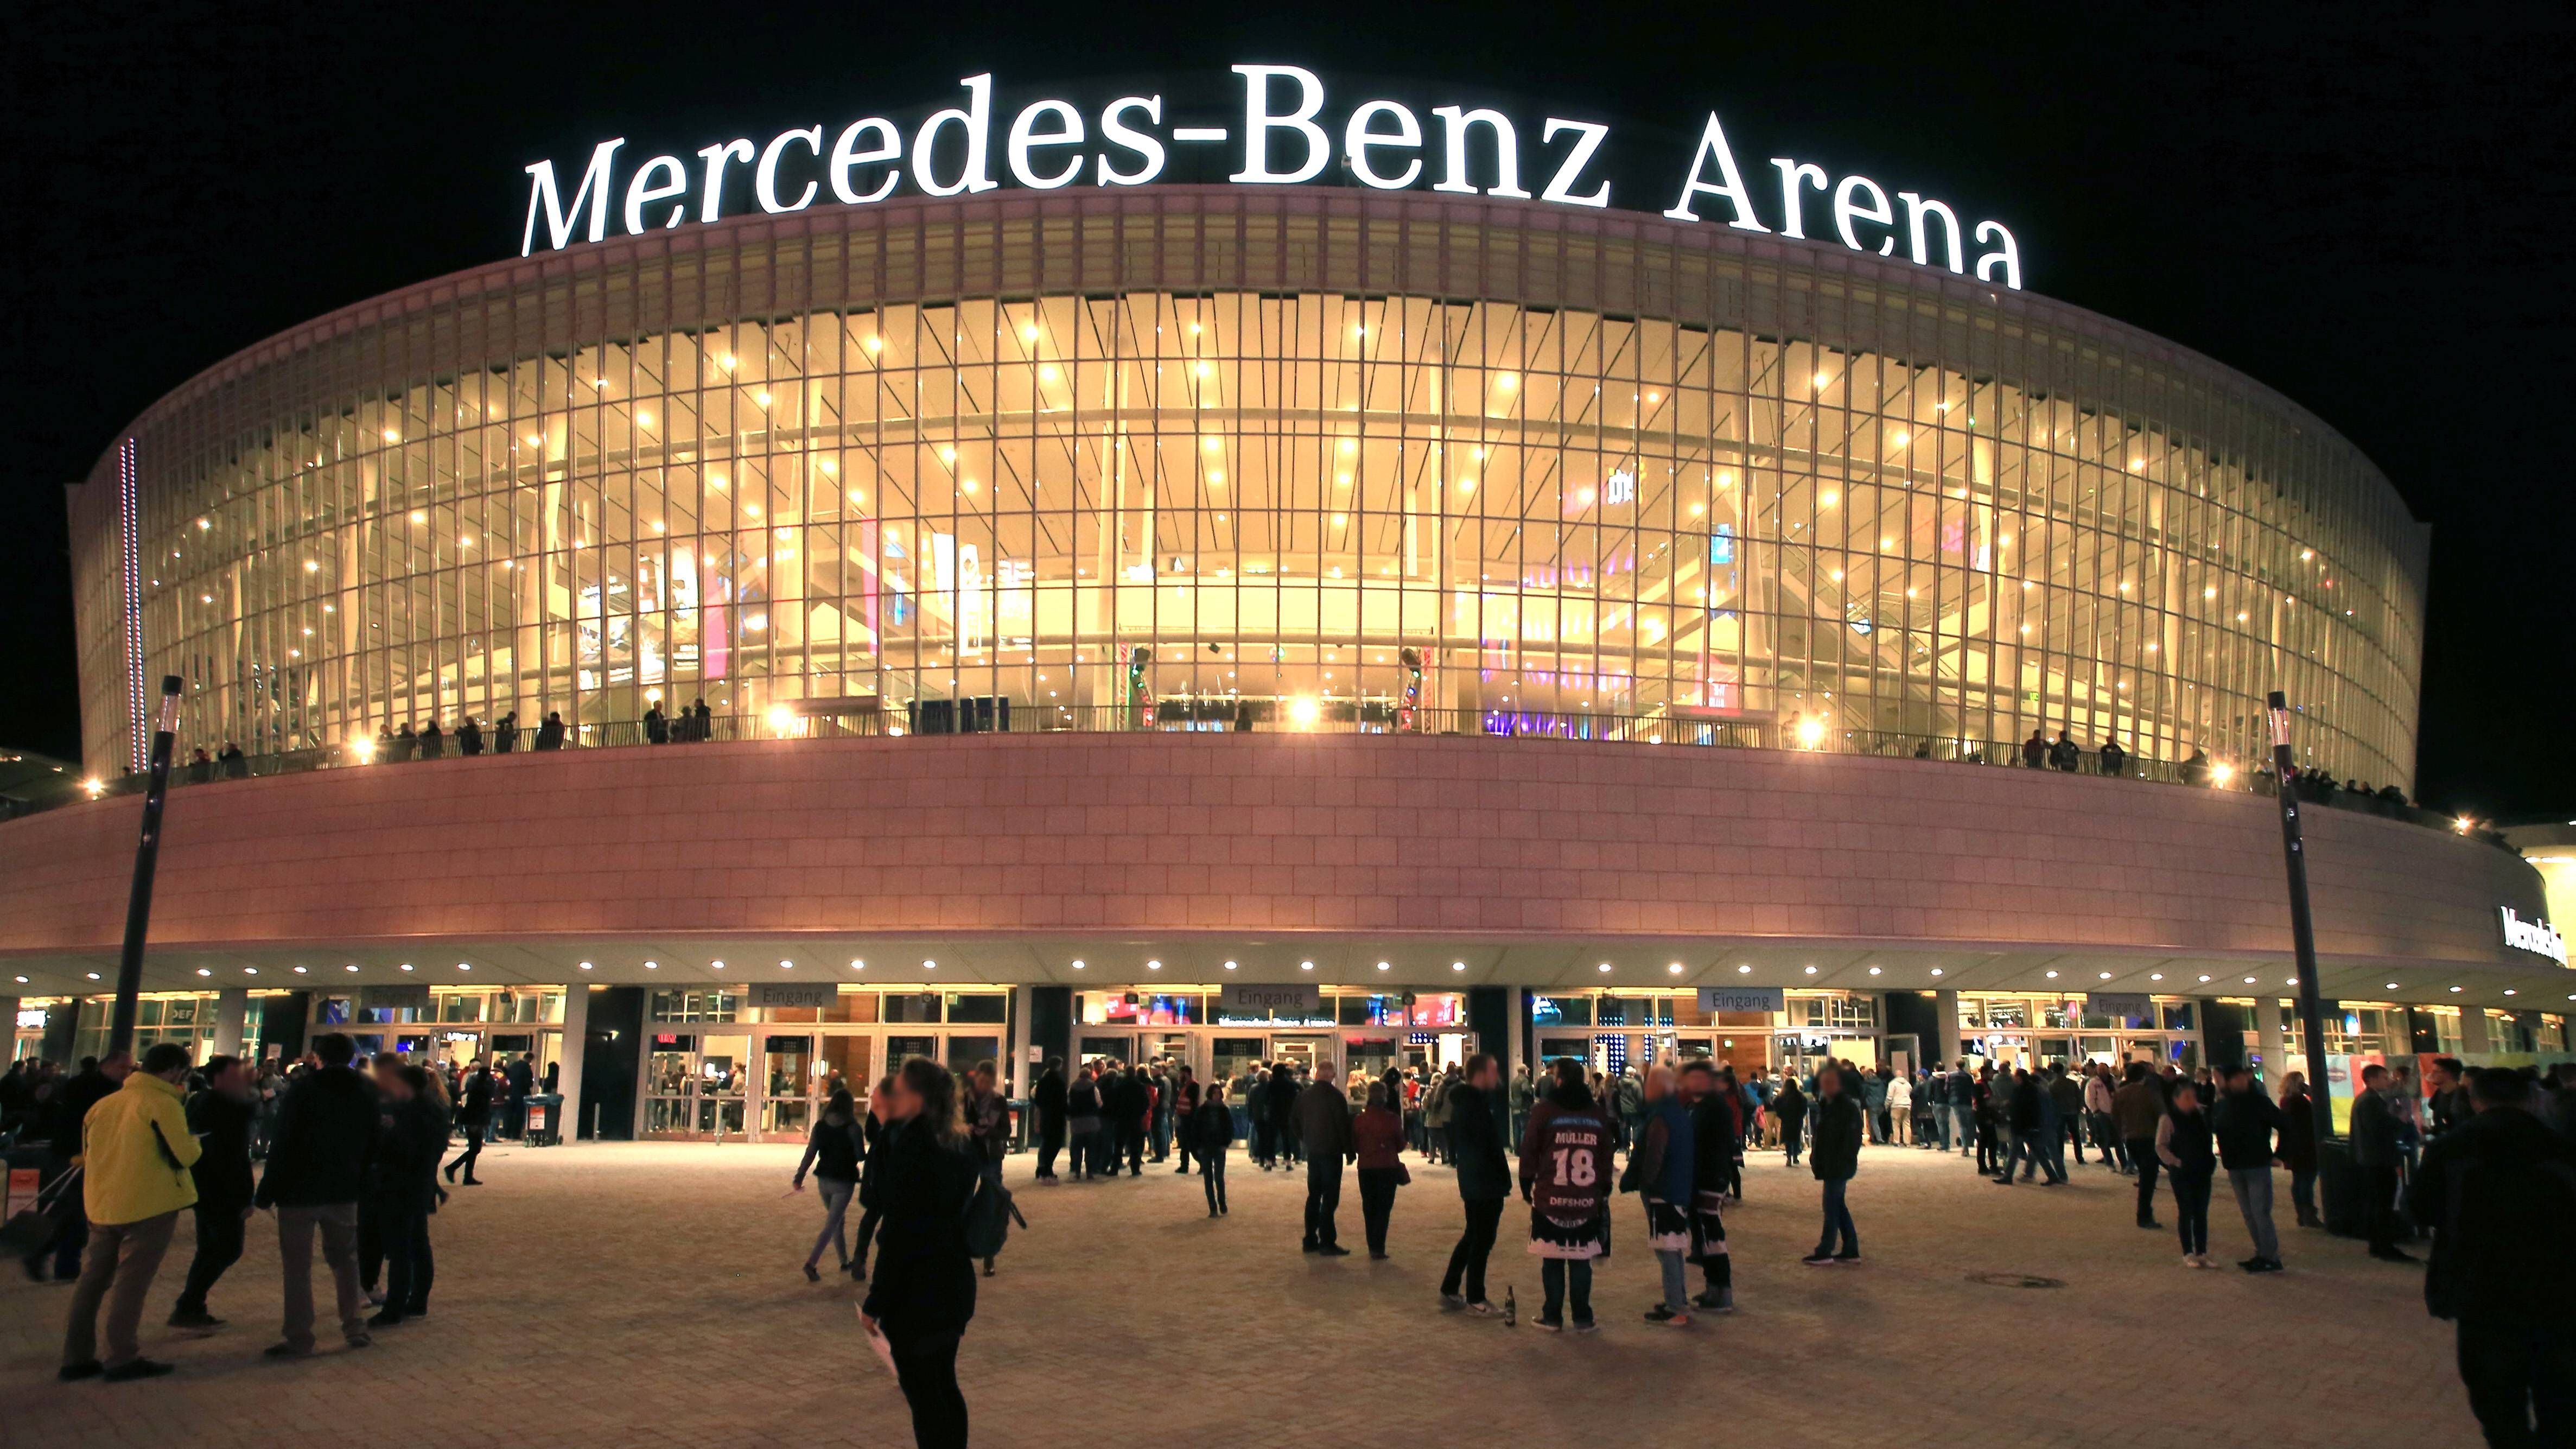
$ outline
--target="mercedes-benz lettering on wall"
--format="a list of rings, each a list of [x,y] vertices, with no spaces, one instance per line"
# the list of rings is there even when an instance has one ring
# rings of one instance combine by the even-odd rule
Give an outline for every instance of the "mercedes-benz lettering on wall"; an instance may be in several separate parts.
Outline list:
[[[1789,158],[1746,174],[1714,120],[1653,214],[1618,209],[1577,162],[1610,143],[1592,123],[1370,102],[1333,112],[1302,72],[1246,76],[1232,164],[1285,181],[1333,149],[1364,185],[1161,184],[1147,161],[1195,139],[1134,100],[993,112],[983,84],[910,134],[875,120],[714,145],[694,165],[597,148],[580,178],[531,166],[529,255],[358,305],[246,351],[158,402],[118,441],[74,501],[87,765],[111,775],[134,765],[148,677],[187,680],[182,739],[263,753],[330,745],[410,722],[560,712],[577,742],[696,700],[743,732],[815,728],[852,710],[1010,710],[1015,725],[1270,727],[1440,711],[1444,729],[1599,716],[1729,723],[1835,749],[1900,735],[1984,744],[2063,727],[2150,760],[2250,755],[2271,687],[2303,704],[2305,745],[2338,774],[2408,784],[2414,759],[2425,536],[2369,462],[2316,419],[2240,375],[2122,325],[2023,293],[2009,233]]]

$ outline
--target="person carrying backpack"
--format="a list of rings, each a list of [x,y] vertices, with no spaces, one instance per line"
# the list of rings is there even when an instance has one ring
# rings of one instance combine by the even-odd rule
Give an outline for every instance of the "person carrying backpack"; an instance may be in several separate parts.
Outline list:
[[[2429,1144],[2407,1193],[2414,1220],[2435,1233],[2424,1289],[2429,1313],[2457,1323],[2457,1362],[2464,1387],[2489,1444],[2564,1444],[2576,1430],[2576,1331],[2565,1322],[2562,1309],[2576,1283],[2576,1251],[2565,1230],[2576,1218],[2576,1150],[2531,1113],[2531,1084],[2518,1070],[2479,1067],[2467,1072],[2470,1115]]]

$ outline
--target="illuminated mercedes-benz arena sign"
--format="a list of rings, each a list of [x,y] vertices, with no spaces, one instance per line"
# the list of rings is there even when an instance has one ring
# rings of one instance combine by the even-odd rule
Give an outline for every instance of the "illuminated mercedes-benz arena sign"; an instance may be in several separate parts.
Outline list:
[[[742,207],[743,177],[758,211],[775,216],[805,210],[825,194],[843,205],[874,205],[910,188],[932,198],[979,193],[1010,183],[1032,189],[1150,185],[1163,178],[1174,147],[1221,147],[1237,163],[1226,179],[1239,185],[1292,185],[1317,181],[1338,158],[1352,180],[1365,187],[1527,200],[1521,123],[1499,108],[1441,105],[1429,113],[1391,98],[1360,101],[1328,129],[1328,87],[1313,71],[1287,65],[1236,65],[1242,92],[1239,126],[1167,124],[1164,95],[1125,95],[1109,101],[1091,119],[1070,100],[1042,98],[1020,108],[997,137],[993,75],[964,78],[965,104],[935,111],[909,132],[883,115],[849,121],[831,134],[820,124],[783,131],[758,146],[748,137],[710,143],[694,156],[656,155],[618,170],[623,137],[598,143],[573,184],[551,159],[534,163],[521,255],[611,235],[612,197],[622,196],[622,235],[713,221]],[[1855,175],[1833,178],[1820,165],[1774,157],[1770,211],[1760,207],[1714,110],[1662,214],[1683,222],[1712,217],[1740,230],[1804,239],[1811,218],[1850,249],[1896,255],[1961,274],[1969,270],[1960,216],[1948,204]],[[1544,203],[1593,208],[1613,206],[1612,183],[1596,169],[1612,128],[1607,123],[1545,116],[1526,169]],[[2002,223],[1983,219],[1974,225],[1975,277],[2017,290],[2023,285],[2018,244]]]
[[[117,438],[71,504],[86,768],[104,783],[140,765],[157,677],[184,679],[178,743],[244,759],[184,768],[163,846],[148,983],[199,1020],[274,998],[278,1032],[343,1021],[400,1050],[418,1023],[580,1060],[585,1012],[609,1012],[637,1097],[606,1116],[641,1131],[793,1130],[703,1096],[758,1040],[863,1075],[851,1052],[981,1054],[1175,1051],[1214,1071],[1238,1055],[1671,1050],[1676,1040],[1745,1061],[1946,1050],[2223,1059],[2279,1042],[2288,946],[2274,805],[2252,795],[2272,688],[2296,702],[2299,758],[2369,784],[2412,787],[2427,535],[2363,455],[2297,405],[2188,350],[2025,290],[2013,234],[1923,195],[1740,144],[1713,114],[1650,195],[1606,122],[1330,92],[1298,68],[1243,66],[1230,110],[1187,108],[1152,91],[1002,106],[987,76],[908,123],[858,114],[667,156],[612,140],[506,179],[525,254],[359,304],[251,348],[179,387]],[[2548,914],[2527,864],[2450,830],[2330,808],[2307,820],[2322,979],[2354,1050],[2403,1051],[2417,1029],[2565,1048],[2558,963],[2498,926]],[[27,999],[90,1014],[122,920],[131,820],[111,798],[0,825],[0,960]],[[2080,769],[2002,769],[2036,733],[2081,747]]]

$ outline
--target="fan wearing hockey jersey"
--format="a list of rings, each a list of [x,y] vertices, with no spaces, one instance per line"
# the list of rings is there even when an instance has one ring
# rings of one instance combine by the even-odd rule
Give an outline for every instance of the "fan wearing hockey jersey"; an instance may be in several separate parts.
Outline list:
[[[1609,1201],[1614,1186],[1610,1157],[1616,1128],[1609,1110],[1596,1100],[1586,1081],[1583,1062],[1568,1058],[1553,1063],[1553,1083],[1531,1112],[1520,1148],[1521,1196],[1531,1206],[1530,1253],[1541,1258],[1544,1303],[1538,1326],[1550,1332],[1563,1330],[1569,1292],[1575,1332],[1595,1330],[1589,1295],[1593,1261],[1609,1253]]]

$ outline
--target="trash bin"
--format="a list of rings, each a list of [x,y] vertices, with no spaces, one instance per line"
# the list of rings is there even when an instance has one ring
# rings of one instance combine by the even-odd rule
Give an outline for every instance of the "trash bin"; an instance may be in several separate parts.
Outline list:
[[[560,1120],[565,1099],[561,1093],[536,1093],[526,1097],[525,1145],[532,1147],[559,1145],[562,1141]]]
[[[2318,1143],[2318,1176],[2319,1208],[2328,1232],[2339,1236],[2357,1238],[2365,1235],[2360,1171],[2352,1162],[2350,1138],[2329,1138]]]

